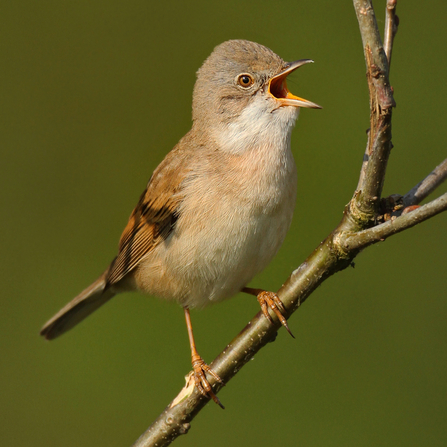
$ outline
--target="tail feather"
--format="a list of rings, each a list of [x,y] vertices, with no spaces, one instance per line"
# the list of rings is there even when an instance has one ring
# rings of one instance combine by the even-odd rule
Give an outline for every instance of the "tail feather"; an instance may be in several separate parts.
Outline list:
[[[106,282],[104,273],[96,281],[83,291],[64,307],[46,323],[41,330],[40,334],[49,340],[53,339],[61,335],[76,325],[101,306],[111,299],[116,294],[109,288],[105,289]]]

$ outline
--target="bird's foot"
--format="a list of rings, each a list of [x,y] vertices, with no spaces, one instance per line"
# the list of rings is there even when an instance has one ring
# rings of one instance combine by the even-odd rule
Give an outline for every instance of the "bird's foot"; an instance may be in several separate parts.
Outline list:
[[[192,358],[192,365],[193,367],[195,384],[201,394],[210,398],[224,410],[224,407],[218,398],[214,393],[211,386],[206,377],[206,373],[210,374],[215,380],[224,385],[224,383],[220,377],[210,368],[198,354],[194,354]]]
[[[283,314],[285,310],[284,306],[277,294],[273,292],[265,291],[260,291],[257,295],[257,299],[261,307],[261,309],[265,317],[272,323],[273,323],[272,319],[268,311],[269,306],[276,315],[282,324],[293,338],[295,338],[291,332],[288,326],[287,321]]]

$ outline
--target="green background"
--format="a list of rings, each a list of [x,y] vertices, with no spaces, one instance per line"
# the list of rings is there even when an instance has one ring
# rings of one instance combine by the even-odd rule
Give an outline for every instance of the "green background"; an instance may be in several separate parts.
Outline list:
[[[291,92],[323,105],[324,110],[303,110],[291,141],[299,172],[299,195],[294,221],[284,246],[272,264],[251,284],[275,290],[337,224],[357,182],[368,126],[368,98],[361,42],[352,2],[317,1],[192,1],[188,2],[114,1],[2,1],[0,21],[1,206],[0,425],[0,444],[6,446],[130,446],[183,386],[183,376],[190,370],[188,342],[181,307],[136,294],[120,295],[68,334],[50,344],[37,335],[42,324],[102,272],[116,252],[118,238],[153,169],[191,126],[191,96],[196,71],[215,45],[230,38],[244,38],[265,44],[287,60],[311,58],[317,63],[303,67],[290,78]],[[219,395],[227,410],[210,403],[195,420],[188,435],[176,440],[178,446],[447,446],[447,364],[446,235],[447,213],[369,249],[358,257],[355,266],[327,280],[289,321],[296,341],[282,329],[276,341],[260,352]],[[391,76],[397,102],[393,122],[393,147],[384,194],[405,193],[446,157],[446,2],[434,1],[429,6],[413,0],[397,6],[401,22],[394,49]],[[241,295],[220,305],[192,313],[199,351],[210,362],[258,310],[256,299]],[[384,26],[384,1],[375,3],[380,26]]]

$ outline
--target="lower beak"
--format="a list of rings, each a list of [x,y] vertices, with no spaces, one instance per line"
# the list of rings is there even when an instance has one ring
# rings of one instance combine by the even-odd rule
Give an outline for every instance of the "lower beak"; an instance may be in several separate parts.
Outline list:
[[[321,109],[322,107],[317,104],[291,94],[287,87],[286,80],[287,76],[301,66],[308,63],[313,63],[313,60],[305,59],[289,63],[283,71],[270,79],[269,84],[268,92],[279,102],[279,106],[289,106]]]

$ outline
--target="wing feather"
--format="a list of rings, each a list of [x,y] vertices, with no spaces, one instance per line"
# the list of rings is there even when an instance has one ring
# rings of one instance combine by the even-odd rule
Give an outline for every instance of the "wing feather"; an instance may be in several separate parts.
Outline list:
[[[173,230],[177,219],[179,206],[182,200],[181,185],[188,172],[187,163],[181,163],[178,150],[173,149],[155,171],[132,213],[120,239],[118,255],[110,267],[106,277],[106,288],[119,281],[136,267],[142,258],[155,248],[159,243],[166,239]]]

